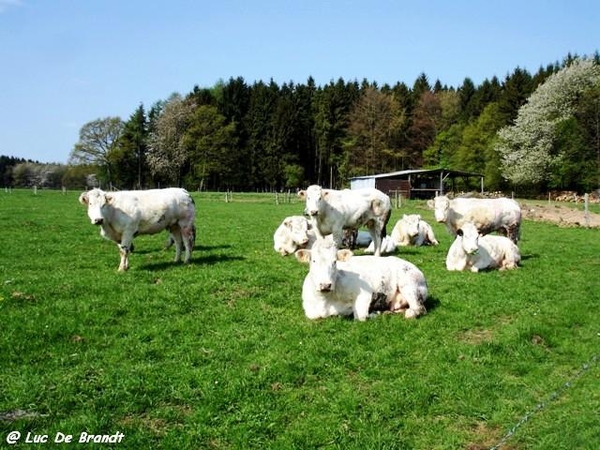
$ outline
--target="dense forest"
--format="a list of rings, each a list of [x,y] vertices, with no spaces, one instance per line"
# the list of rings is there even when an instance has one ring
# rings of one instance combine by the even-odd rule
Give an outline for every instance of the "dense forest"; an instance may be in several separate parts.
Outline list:
[[[569,55],[561,62],[542,67],[534,75],[519,67],[500,81],[496,76],[477,85],[467,77],[459,87],[449,87],[436,80],[433,84],[423,72],[410,87],[401,81],[393,86],[339,79],[318,87],[311,77],[303,84],[258,81],[250,84],[240,77],[218,82],[211,88],[195,86],[187,95],[174,94],[147,109],[140,104],[126,121],[118,117],[105,117],[88,122],[81,128],[79,141],[74,145],[68,165],[48,165],[2,157],[0,163],[3,185],[82,188],[98,185],[118,189],[182,185],[189,189],[255,191],[291,189],[315,183],[336,188],[348,186],[349,177],[416,168],[448,168],[484,174],[486,190],[518,189],[541,192],[550,189],[592,190],[600,187],[600,58],[598,54],[583,59]]]

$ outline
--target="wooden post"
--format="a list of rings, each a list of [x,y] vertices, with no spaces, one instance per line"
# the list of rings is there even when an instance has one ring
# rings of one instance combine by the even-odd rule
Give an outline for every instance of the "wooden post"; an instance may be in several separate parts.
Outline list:
[[[589,228],[590,224],[589,209],[589,194],[585,192],[584,197],[584,210],[585,224],[586,228]]]
[[[278,193],[279,192],[275,191],[275,202],[278,206],[279,204],[279,198]]]

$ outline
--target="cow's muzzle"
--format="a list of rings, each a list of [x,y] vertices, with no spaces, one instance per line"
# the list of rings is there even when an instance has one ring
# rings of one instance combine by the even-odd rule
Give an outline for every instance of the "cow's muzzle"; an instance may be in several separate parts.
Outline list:
[[[319,290],[322,292],[330,292],[332,289],[332,283],[320,283],[319,286]]]
[[[103,218],[96,218],[92,220],[92,224],[97,225],[102,225],[103,223]]]

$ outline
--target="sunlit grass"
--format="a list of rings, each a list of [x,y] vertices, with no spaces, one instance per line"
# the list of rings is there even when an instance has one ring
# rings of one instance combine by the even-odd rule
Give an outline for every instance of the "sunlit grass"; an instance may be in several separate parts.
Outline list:
[[[425,273],[430,287],[429,314],[410,322],[397,315],[383,315],[363,323],[340,318],[311,322],[303,316],[299,291],[307,270],[292,257],[282,258],[272,250],[272,233],[285,216],[302,213],[302,205],[294,198],[288,203],[267,194],[234,194],[232,203],[224,203],[224,194],[196,194],[198,242],[190,265],[172,263],[173,249],[164,250],[166,235],[137,237],[128,273],[116,273],[119,259],[116,245],[99,237],[74,193],[15,191],[11,194],[0,193],[0,226],[3,246],[0,255],[0,443],[11,430],[44,434],[67,433],[126,434],[119,448],[300,448],[479,449],[492,447],[529,411],[569,380],[600,349],[600,231],[529,222],[523,225],[522,266],[517,271],[473,273],[446,272],[444,262],[451,239],[421,202],[407,202],[393,214],[391,225],[405,212],[419,212],[433,226],[441,246],[401,249],[397,254],[417,264]],[[594,448],[600,437],[596,424],[600,401],[600,369],[594,365],[514,434],[507,448]],[[25,419],[1,420],[18,409],[30,413]]]

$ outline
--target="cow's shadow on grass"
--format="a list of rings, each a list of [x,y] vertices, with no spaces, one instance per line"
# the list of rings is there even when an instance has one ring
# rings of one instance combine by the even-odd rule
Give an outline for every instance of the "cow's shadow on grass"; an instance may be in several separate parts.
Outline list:
[[[175,250],[173,246],[168,247],[164,246],[160,248],[147,246],[144,248],[140,248],[143,246],[135,244],[133,249],[132,254],[144,255],[145,254],[150,254],[158,252],[173,252],[174,255]],[[228,244],[224,244],[220,245],[195,245],[193,251],[198,252],[208,251],[231,248],[232,246]],[[184,249],[182,253],[185,251]]]
[[[540,255],[536,253],[527,253],[521,255],[521,260],[536,259],[540,257]]]
[[[425,306],[427,310],[428,314],[436,309],[441,305],[441,301],[437,298],[432,296],[430,296],[426,299],[425,304]]]
[[[231,255],[219,253],[207,253],[206,250],[227,248],[231,246],[227,245],[225,246],[211,246],[197,247],[196,246],[189,263],[185,264],[181,262],[174,262],[171,255],[164,260],[147,262],[139,264],[139,268],[146,270],[163,270],[184,265],[187,266],[207,266],[234,261],[242,261],[246,259],[244,256],[238,255]],[[150,250],[146,253],[152,253]]]

